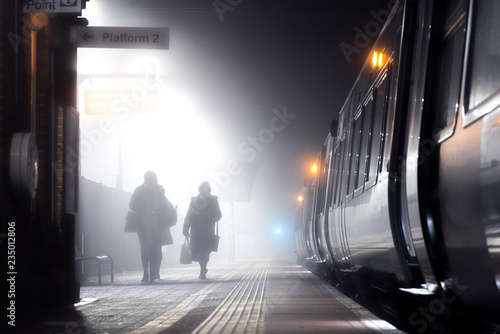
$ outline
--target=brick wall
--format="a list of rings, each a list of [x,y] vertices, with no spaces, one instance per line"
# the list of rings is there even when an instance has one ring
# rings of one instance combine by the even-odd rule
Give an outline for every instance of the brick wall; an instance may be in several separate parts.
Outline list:
[[[14,59],[15,53],[14,49],[9,38],[13,38],[14,28],[14,10],[8,6],[5,2],[0,2],[0,36],[3,36],[0,40],[0,155],[1,159],[0,164],[0,200],[0,214],[6,218],[9,214],[9,205],[10,201],[8,176],[9,170],[9,166],[7,157],[9,153],[10,139],[12,131],[15,127],[15,122],[17,118],[16,111],[15,86],[16,82],[15,65]]]
[[[15,297],[20,311],[50,307],[67,306],[78,300],[79,288],[74,271],[74,242],[75,216],[63,213],[63,147],[64,120],[63,108],[76,106],[76,47],[69,43],[70,26],[75,24],[76,17],[65,16],[36,17],[32,14],[22,14],[22,1],[0,1],[0,225],[0,238],[6,238],[7,222],[16,222],[16,260],[18,276],[16,282],[19,293]],[[9,164],[10,142],[14,132],[33,132],[31,121],[32,86],[32,54],[31,29],[37,20],[45,22],[36,35],[36,141],[38,152],[38,186],[35,199],[15,198],[10,188]],[[0,247],[3,255],[5,242]],[[3,266],[6,256],[1,261]]]

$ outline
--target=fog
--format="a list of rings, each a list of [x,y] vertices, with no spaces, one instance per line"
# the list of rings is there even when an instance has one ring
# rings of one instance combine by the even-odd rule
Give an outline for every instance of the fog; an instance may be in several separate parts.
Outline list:
[[[137,236],[122,232],[130,193],[143,182],[143,175],[148,169],[156,172],[169,200],[178,207],[179,221],[172,230],[175,244],[164,249],[166,260],[175,262],[182,242],[181,227],[191,196],[196,196],[199,182],[210,181],[214,195],[219,196],[223,217],[220,222],[221,248],[214,258],[231,260],[266,255],[283,255],[293,260],[293,230],[295,205],[308,169],[328,132],[330,121],[335,118],[354,81],[368,50],[362,47],[347,57],[340,43],[355,45],[357,32],[373,19],[369,10],[383,8],[383,1],[244,1],[223,11],[207,1],[130,1],[92,0],[82,14],[92,26],[141,27],[170,27],[169,50],[107,49],[79,48],[78,53],[78,93],[81,135],[81,163],[80,226],[86,256],[107,253],[118,258],[118,269],[138,269],[139,260]],[[104,90],[113,97],[113,107],[98,106]],[[98,210],[90,202],[103,197]],[[234,249],[230,241],[234,237]]]

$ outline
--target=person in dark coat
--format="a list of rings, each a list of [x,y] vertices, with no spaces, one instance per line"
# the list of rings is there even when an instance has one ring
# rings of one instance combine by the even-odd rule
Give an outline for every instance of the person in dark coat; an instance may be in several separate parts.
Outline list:
[[[216,222],[220,220],[222,216],[217,197],[212,195],[209,182],[202,182],[199,187],[199,193],[196,197],[192,197],[183,227],[183,234],[190,239],[192,260],[199,262],[200,268],[200,272],[199,279],[206,279],[207,267],[209,260],[214,232]]]
[[[141,250],[141,259],[144,272],[142,282],[156,282],[160,281],[160,267],[162,259],[162,236],[166,227],[162,224],[161,218],[167,214],[170,206],[172,206],[166,197],[164,187],[158,184],[158,180],[156,174],[152,171],[147,171],[144,176],[144,183],[134,190],[129,206],[131,211],[136,213],[140,220],[142,228],[137,232],[139,239]]]

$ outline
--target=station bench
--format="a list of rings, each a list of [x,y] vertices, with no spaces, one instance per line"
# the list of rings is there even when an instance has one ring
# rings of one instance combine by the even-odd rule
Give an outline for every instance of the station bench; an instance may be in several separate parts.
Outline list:
[[[87,256],[75,258],[75,261],[94,261],[96,262],[96,266],[98,270],[98,284],[102,286],[102,269],[108,267],[110,271],[111,282],[113,283],[114,281],[114,266],[112,257],[108,255],[101,255],[99,256]]]

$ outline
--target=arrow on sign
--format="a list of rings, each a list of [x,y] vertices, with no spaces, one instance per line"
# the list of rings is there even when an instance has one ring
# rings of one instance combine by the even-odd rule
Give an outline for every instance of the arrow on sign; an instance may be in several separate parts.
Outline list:
[[[87,32],[85,32],[82,36],[82,38],[86,41],[90,40],[88,39],[93,39],[94,37],[95,36],[91,35]]]

